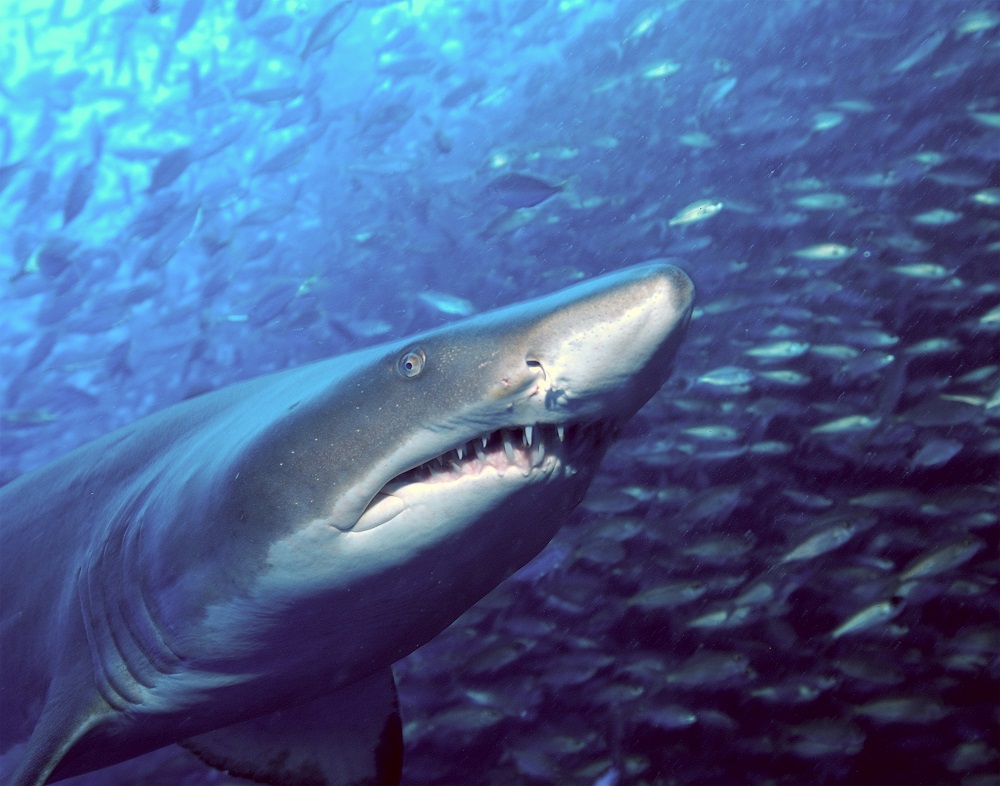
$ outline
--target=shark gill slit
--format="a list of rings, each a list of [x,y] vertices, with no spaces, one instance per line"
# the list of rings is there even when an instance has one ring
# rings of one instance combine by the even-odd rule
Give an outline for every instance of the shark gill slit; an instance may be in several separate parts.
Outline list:
[[[84,627],[92,657],[96,684],[101,695],[110,706],[118,710],[140,705],[152,696],[158,677],[175,671],[181,660],[169,646],[146,603],[141,581],[134,572],[139,560],[138,543],[141,527],[137,522],[135,528],[127,531],[133,535],[109,541],[90,570],[82,569],[78,575],[78,592]],[[127,515],[141,515],[143,498],[128,507]],[[129,587],[132,591],[123,594],[120,587]],[[120,583],[113,579],[120,575]]]
[[[131,601],[131,614],[125,614],[125,623],[131,636],[148,663],[160,674],[174,674],[181,664],[182,658],[168,642],[166,630],[158,623],[151,610],[147,600],[145,583],[136,568],[140,563],[139,556],[140,552],[139,543],[143,530],[139,521],[134,538],[130,543],[130,553],[124,563],[125,584],[134,590],[127,598],[123,598],[123,603]]]
[[[109,640],[116,651],[103,604],[95,596],[92,578],[93,572],[81,569],[78,595],[80,602],[84,627],[92,659],[95,684],[100,695],[111,708],[118,711],[123,711],[134,704],[138,703],[139,697],[131,695],[112,676],[108,669],[104,655]]]

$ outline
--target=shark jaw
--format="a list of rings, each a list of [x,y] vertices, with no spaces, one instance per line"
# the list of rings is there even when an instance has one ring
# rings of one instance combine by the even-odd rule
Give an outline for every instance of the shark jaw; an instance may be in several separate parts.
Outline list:
[[[587,423],[554,424],[544,423],[499,429],[479,436],[432,458],[392,478],[380,489],[351,531],[362,532],[382,525],[399,515],[416,500],[432,505],[435,497],[456,492],[456,486],[471,485],[485,481],[505,481],[510,490],[541,480],[557,480],[561,477],[572,477],[584,468],[593,471],[617,435],[618,425],[609,422],[598,421]]]

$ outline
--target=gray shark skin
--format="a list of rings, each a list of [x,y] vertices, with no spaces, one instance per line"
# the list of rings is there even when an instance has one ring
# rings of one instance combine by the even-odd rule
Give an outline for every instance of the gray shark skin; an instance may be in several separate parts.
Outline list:
[[[582,497],[616,431],[663,385],[690,316],[694,289],[686,274],[668,264],[648,263],[400,341],[244,382],[163,410],[82,447],[0,489],[0,782],[35,786],[123,761],[179,741],[214,765],[267,783],[393,782],[400,778],[402,740],[390,665],[432,638],[543,548]]]

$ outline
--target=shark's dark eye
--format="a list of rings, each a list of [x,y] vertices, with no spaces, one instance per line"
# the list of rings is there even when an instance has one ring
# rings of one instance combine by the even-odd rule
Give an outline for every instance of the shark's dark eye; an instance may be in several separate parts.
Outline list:
[[[408,350],[398,361],[397,368],[398,372],[404,377],[411,378],[420,374],[424,367],[426,359],[426,355],[420,348]]]

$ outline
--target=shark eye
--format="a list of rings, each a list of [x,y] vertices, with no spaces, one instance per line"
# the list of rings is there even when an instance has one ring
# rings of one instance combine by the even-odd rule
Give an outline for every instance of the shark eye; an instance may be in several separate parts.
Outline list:
[[[408,351],[402,355],[397,364],[397,369],[401,376],[408,378],[412,378],[420,374],[424,367],[426,359],[426,355],[421,349],[417,348]]]

